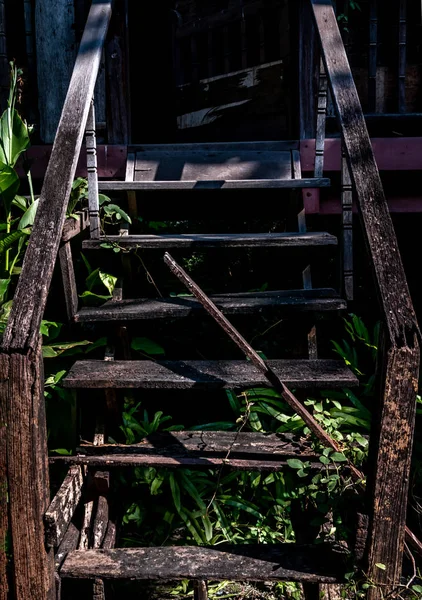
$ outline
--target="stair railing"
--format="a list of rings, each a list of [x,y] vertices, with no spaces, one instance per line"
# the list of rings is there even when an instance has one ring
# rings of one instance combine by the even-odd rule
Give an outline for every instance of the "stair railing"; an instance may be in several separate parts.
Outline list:
[[[40,325],[45,308],[66,214],[67,206],[78,160],[112,10],[113,0],[93,0],[80,45],[45,176],[37,213],[0,352],[0,600],[6,599],[7,589],[5,543],[8,529],[11,541],[13,557],[11,569],[12,586],[15,600],[49,600],[55,598],[54,583],[54,558],[52,550],[46,551],[44,536],[43,517],[49,503],[49,486],[47,444],[43,386],[43,374],[40,335]]]
[[[379,405],[374,411],[371,441],[371,471],[368,477],[367,494],[369,518],[369,528],[366,557],[366,572],[369,580],[378,584],[368,590],[368,599],[375,600],[386,597],[388,589],[399,584],[405,540],[406,513],[412,446],[413,441],[420,355],[419,346],[420,334],[392,222],[361,106],[331,0],[308,0],[315,25],[330,92],[342,138],[344,157],[350,179],[346,182],[348,191],[352,191],[355,198],[372,267],[383,316],[384,328],[382,346],[380,350],[380,392]],[[351,215],[350,196],[348,192],[347,214]]]

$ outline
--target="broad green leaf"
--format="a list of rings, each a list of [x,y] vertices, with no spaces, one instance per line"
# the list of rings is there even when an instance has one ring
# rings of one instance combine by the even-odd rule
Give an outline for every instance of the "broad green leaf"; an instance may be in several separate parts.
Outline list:
[[[71,450],[63,449],[54,449],[50,451],[58,454],[61,455],[66,455],[70,456],[72,455],[72,451]]]
[[[16,172],[13,167],[4,163],[0,161],[0,199],[4,205],[5,209],[6,215],[9,215],[11,207],[12,202],[19,188],[20,183],[19,178]]]
[[[100,270],[99,275],[100,279],[111,295],[113,293],[115,286],[117,282],[117,277],[114,276],[110,274],[104,272]]]
[[[36,213],[38,207],[39,199],[37,199],[31,204],[24,214],[19,222],[18,227],[19,230],[23,229],[26,227],[32,226],[34,222]]]
[[[289,459],[288,458],[287,463],[290,468],[297,469],[303,469],[304,465],[304,464],[301,460],[297,459]]]
[[[343,453],[335,452],[330,455],[331,460],[335,462],[347,462],[347,459]]]
[[[10,283],[11,279],[0,279],[0,302],[2,303],[7,293],[8,287]]]
[[[150,355],[164,355],[165,351],[160,345],[146,337],[137,337],[132,340],[131,347],[134,350],[138,351],[143,352]]]
[[[87,269],[89,275],[91,274],[93,269],[92,268],[89,262],[85,256],[81,251],[80,254],[80,255]]]
[[[16,195],[13,200],[12,204],[17,207],[21,209],[24,213],[27,209],[27,200],[24,196]]]
[[[115,215],[119,217],[117,218],[121,218],[130,224],[132,223],[131,219],[127,213],[122,209],[118,206],[114,204],[107,204],[104,208],[105,213],[110,216]]]
[[[82,298],[90,298],[104,300],[108,300],[112,297],[109,295],[104,295],[96,294],[90,291],[86,290],[86,291],[82,293],[79,297]]]
[[[0,161],[10,166],[14,167],[21,153],[28,147],[30,143],[28,127],[16,110],[9,107],[4,112],[0,118]]]
[[[380,569],[382,570],[386,570],[386,568],[385,564],[381,563],[376,563],[375,566]]]
[[[84,341],[65,342],[43,346],[43,357],[48,358],[57,356],[63,353],[68,350],[82,346],[85,346],[91,344],[91,342],[86,340],[82,340]]]

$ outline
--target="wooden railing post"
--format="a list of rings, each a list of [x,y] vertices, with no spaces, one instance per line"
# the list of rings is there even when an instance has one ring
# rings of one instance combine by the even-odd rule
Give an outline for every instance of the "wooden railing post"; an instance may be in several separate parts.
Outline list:
[[[0,436],[1,444],[0,450],[3,463],[1,487],[4,493],[7,485],[8,504],[9,528],[13,558],[11,572],[13,578],[14,598],[18,600],[54,600],[54,554],[46,549],[44,536],[43,517],[49,503],[49,486],[47,440],[43,386],[43,371],[40,339],[36,348],[25,353],[12,352],[0,354],[0,386],[1,408],[0,412],[2,432]],[[6,594],[0,593],[0,598],[6,598]],[[3,508],[5,504],[3,496]]]
[[[49,486],[42,358],[39,332],[62,233],[68,201],[82,144],[83,137],[112,9],[112,0],[93,0],[70,83],[41,193],[38,210],[13,301],[13,305],[0,349],[0,592],[0,600],[5,600],[7,584],[5,576],[5,542],[7,529],[13,555],[11,565],[13,600],[51,600],[55,597],[54,582],[54,556],[45,547],[43,518],[49,502]]]
[[[396,237],[358,96],[334,12],[331,0],[310,0],[318,33],[334,106],[344,142],[344,148],[363,229],[364,236],[371,260],[386,329],[385,343],[382,355],[384,362],[379,414],[374,415],[374,426],[371,444],[377,451],[374,467],[369,475],[368,489],[371,493],[370,522],[367,555],[367,576],[376,585],[368,591],[369,600],[381,600],[398,584],[401,571],[405,536],[406,510],[414,429],[420,355],[419,346],[420,334],[408,287]]]

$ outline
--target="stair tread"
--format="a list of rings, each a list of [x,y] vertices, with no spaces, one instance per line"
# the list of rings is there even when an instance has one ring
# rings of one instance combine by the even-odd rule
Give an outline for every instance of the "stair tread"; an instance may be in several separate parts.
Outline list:
[[[292,247],[337,245],[337,237],[325,232],[284,232],[280,233],[239,233],[217,234],[181,234],[175,235],[169,234],[157,235],[153,234],[143,235],[114,235],[102,236],[98,239],[85,240],[82,248],[95,249],[99,248],[106,243],[117,244],[122,247],[159,248],[172,248],[179,247],[183,248],[202,247],[266,247],[283,246]]]
[[[136,444],[106,444],[96,445],[92,443],[82,443],[77,452],[91,456],[108,455],[155,455],[178,457],[191,456],[203,456],[226,457],[229,450],[231,458],[253,458],[258,456],[277,461],[281,458],[293,458],[297,456],[318,459],[319,453],[313,450],[309,440],[290,433],[279,433],[265,434],[258,432],[217,431],[194,430],[190,431],[180,431],[158,432],[148,435],[140,442]]]
[[[210,295],[210,299],[226,314],[249,314],[261,311],[268,308],[301,311],[341,311],[347,308],[346,302],[338,296],[335,290],[326,288],[307,290],[286,290],[267,292],[258,292]],[[182,296],[184,297],[127,299],[120,301],[111,300],[99,307],[82,307],[75,316],[75,321],[82,322],[163,318],[177,318],[186,317],[195,312],[203,310],[202,306],[194,297]]]
[[[117,361],[83,360],[75,363],[63,381],[65,386],[75,388],[128,388],[151,389],[165,388],[170,389],[203,389],[242,388],[269,385],[264,375],[246,360],[206,361],[189,360],[185,361]],[[341,387],[358,385],[358,381],[354,374],[345,366],[343,361],[331,360],[269,360],[269,364],[285,384],[300,388],[313,387]]]
[[[243,179],[230,179],[226,180],[220,177],[213,180],[204,179],[194,180],[133,181],[111,180],[99,180],[98,185],[99,191],[135,191],[158,190],[201,190],[222,189],[226,190],[243,189],[271,189],[314,188],[325,188],[330,187],[332,181],[328,178],[301,178],[295,179],[291,178]]]
[[[276,580],[331,583],[344,581],[347,554],[326,544],[310,545],[287,544],[271,545],[249,545],[220,545],[216,547],[179,546],[175,547],[121,548],[109,550],[77,550],[69,553],[60,571],[61,578],[83,578],[156,580],[201,579],[209,580],[256,581]]]
[[[78,449],[78,455],[53,457],[50,459],[52,463],[85,464],[91,467],[136,467],[140,466],[174,468],[182,466],[192,468],[219,468],[223,466],[236,470],[281,471],[287,467],[289,459],[300,457],[310,463],[310,468],[317,470],[323,468],[319,458],[320,454],[313,450],[308,440],[292,434],[264,434],[257,432],[195,431],[180,431],[178,432],[164,432],[151,434],[139,443],[130,445],[122,444],[107,444],[95,445],[91,443],[82,443]]]
[[[125,181],[99,181],[99,190],[174,189],[229,189],[293,187],[325,187],[330,185],[329,178],[302,178],[299,147],[297,142],[278,143],[270,142],[245,142],[239,143],[189,144],[151,145],[140,145],[131,147],[128,152]]]

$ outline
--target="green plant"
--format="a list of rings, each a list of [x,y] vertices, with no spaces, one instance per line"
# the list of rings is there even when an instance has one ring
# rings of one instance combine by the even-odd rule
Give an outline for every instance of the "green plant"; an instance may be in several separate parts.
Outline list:
[[[10,77],[10,91],[7,106],[0,118],[0,196],[2,203],[2,215],[0,223],[0,334],[4,331],[11,305],[11,292],[10,287],[13,277],[20,274],[19,262],[23,255],[24,247],[30,232],[35,216],[38,202],[33,195],[32,182],[29,169],[27,175],[31,194],[29,199],[18,195],[20,182],[16,167],[17,161],[30,144],[30,128],[20,116],[16,107],[17,103],[19,82],[22,72],[16,68],[15,63],[10,63],[11,70]]]

